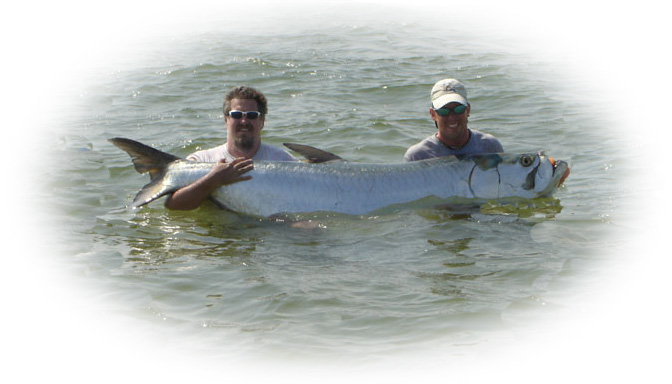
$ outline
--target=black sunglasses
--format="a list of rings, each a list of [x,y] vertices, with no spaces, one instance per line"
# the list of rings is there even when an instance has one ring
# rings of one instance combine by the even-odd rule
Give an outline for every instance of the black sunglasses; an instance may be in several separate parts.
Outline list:
[[[465,105],[459,105],[452,108],[443,107],[438,109],[434,109],[439,115],[443,117],[448,116],[451,112],[451,110],[454,114],[459,115],[463,114],[466,112],[467,106]]]

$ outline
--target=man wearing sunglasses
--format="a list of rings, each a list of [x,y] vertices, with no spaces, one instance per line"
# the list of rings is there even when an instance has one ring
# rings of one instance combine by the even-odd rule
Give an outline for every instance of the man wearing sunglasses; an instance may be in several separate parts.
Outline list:
[[[249,180],[250,176],[244,174],[253,169],[253,161],[298,161],[291,155],[282,149],[261,143],[261,132],[264,126],[267,110],[267,101],[263,93],[251,87],[241,86],[231,90],[226,96],[224,104],[224,115],[227,132],[227,142],[217,147],[199,151],[189,155],[187,159],[192,161],[216,163],[209,173],[195,182],[176,191],[166,199],[165,206],[170,209],[189,210],[199,207],[218,188],[223,185]]]
[[[410,147],[404,155],[404,161],[414,161],[443,156],[466,154],[495,153],[503,152],[503,147],[494,136],[468,128],[468,118],[470,110],[470,105],[467,100],[467,93],[463,84],[455,79],[444,79],[437,82],[432,89],[431,94],[432,106],[429,111],[431,117],[438,129],[437,133]]]

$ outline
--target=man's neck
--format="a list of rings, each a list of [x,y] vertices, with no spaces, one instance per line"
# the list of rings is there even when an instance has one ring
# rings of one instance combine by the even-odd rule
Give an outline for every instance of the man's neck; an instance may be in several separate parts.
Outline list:
[[[470,130],[467,129],[463,135],[459,138],[455,140],[450,140],[446,139],[442,136],[440,132],[437,133],[437,138],[447,147],[452,150],[460,149],[466,146],[470,140],[471,134]]]
[[[244,157],[242,158],[252,159],[257,153],[261,145],[257,145],[249,149],[246,149],[237,147],[232,143],[227,143],[227,150],[232,157],[237,158]]]

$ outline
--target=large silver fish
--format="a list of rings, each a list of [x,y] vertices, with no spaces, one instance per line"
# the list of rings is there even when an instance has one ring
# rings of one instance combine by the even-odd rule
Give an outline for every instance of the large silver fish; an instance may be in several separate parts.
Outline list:
[[[494,154],[448,157],[412,162],[389,164],[370,164],[335,161],[317,162],[340,159],[335,155],[307,146],[285,144],[303,154],[313,163],[299,162],[255,162],[251,180],[220,187],[212,197],[220,204],[235,212],[264,217],[286,213],[302,213],[323,211],[350,214],[365,214],[391,205],[407,203],[430,197],[443,199],[464,198],[484,201],[511,197],[534,198],[550,196],[569,174],[567,162],[553,160],[542,153],[532,154]],[[109,140],[130,155],[138,172],[150,174],[151,182],[142,188],[133,201],[132,207],[139,207],[192,183],[209,172],[213,164],[187,161],[132,140],[120,138]]]

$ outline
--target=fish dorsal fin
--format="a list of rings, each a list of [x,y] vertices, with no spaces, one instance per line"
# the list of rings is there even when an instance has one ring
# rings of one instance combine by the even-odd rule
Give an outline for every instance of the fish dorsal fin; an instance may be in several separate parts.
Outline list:
[[[343,161],[342,158],[334,154],[311,146],[293,143],[284,143],[285,146],[294,151],[300,154],[305,157],[308,162],[313,163],[320,163],[334,161]]]

